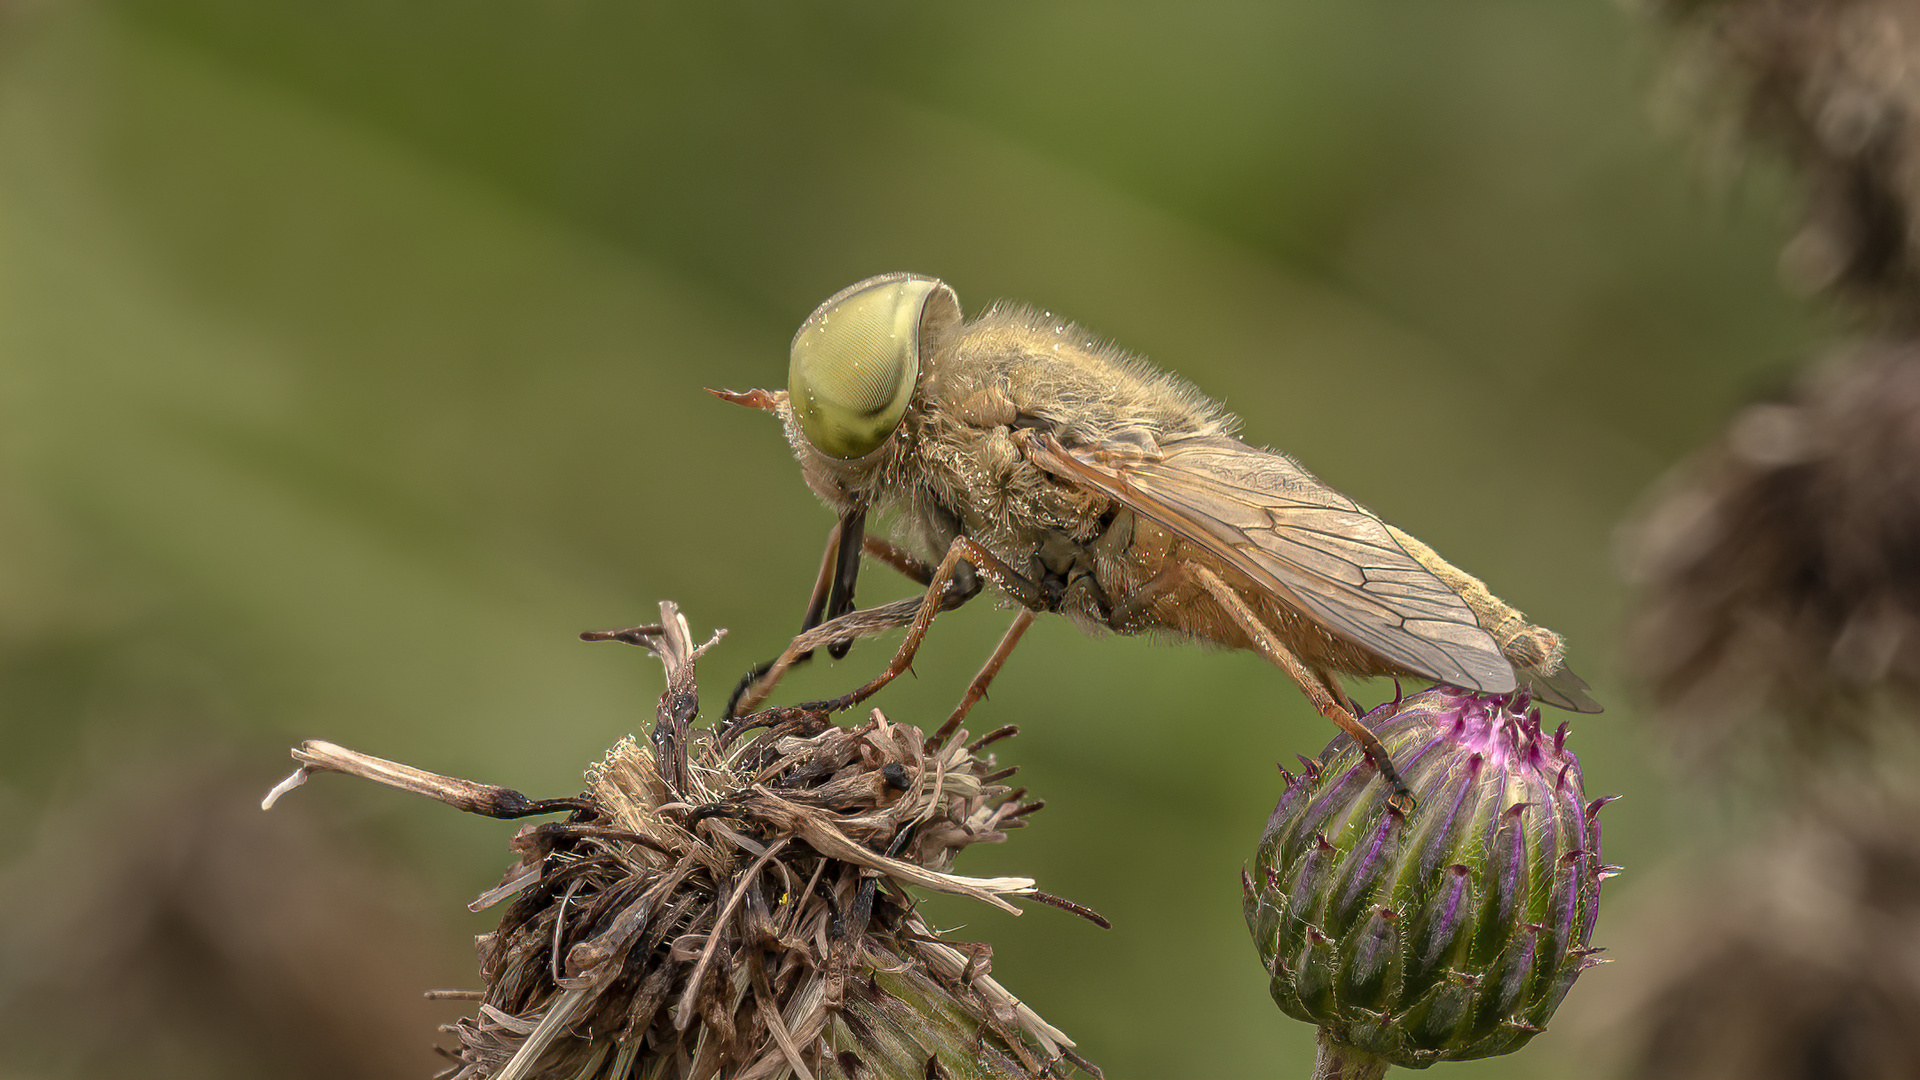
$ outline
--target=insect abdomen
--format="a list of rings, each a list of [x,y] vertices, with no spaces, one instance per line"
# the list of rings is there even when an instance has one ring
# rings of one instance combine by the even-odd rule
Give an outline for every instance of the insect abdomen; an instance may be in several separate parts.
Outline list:
[[[1565,645],[1557,633],[1530,623],[1523,614],[1494,595],[1480,580],[1450,564],[1430,547],[1404,531],[1388,525],[1387,530],[1406,552],[1459,596],[1473,612],[1479,625],[1493,637],[1501,652],[1518,671],[1550,676],[1560,669]]]

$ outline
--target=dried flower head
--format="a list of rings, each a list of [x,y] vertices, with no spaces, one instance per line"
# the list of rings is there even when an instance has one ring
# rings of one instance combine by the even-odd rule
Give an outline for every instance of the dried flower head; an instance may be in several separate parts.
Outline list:
[[[1806,186],[1802,227],[1782,256],[1787,273],[1800,287],[1855,301],[1870,317],[1913,325],[1913,294],[1920,283],[1920,93],[1920,8],[1901,0],[1646,0],[1648,7],[1680,31],[1680,85],[1690,85],[1725,100],[1744,134],[1785,152]]]
[[[1791,760],[1865,739],[1887,723],[1911,730],[1920,698],[1920,346],[1859,348],[1815,370],[1783,399],[1748,407],[1717,442],[1681,469],[1625,538],[1624,554],[1641,599],[1629,636],[1630,660],[1662,709],[1702,749],[1727,752],[1741,746],[1785,754]]]
[[[534,804],[516,793],[423,773],[317,743],[295,753],[304,768],[352,771],[499,816],[568,809],[570,820],[527,827],[512,842],[520,857],[475,909],[511,898],[497,930],[478,939],[485,989],[477,1015],[456,1023],[455,1080],[840,1077],[1026,1078],[1099,1072],[1072,1052],[1072,1043],[988,975],[991,951],[983,945],[947,943],[916,911],[907,886],[967,896],[1018,913],[1008,897],[1037,899],[1099,918],[1036,889],[1031,878],[967,878],[949,872],[956,853],[972,843],[1000,840],[1040,805],[1022,802],[984,747],[1013,729],[971,741],[950,725],[932,739],[875,711],[863,726],[838,727],[817,709],[771,709],[715,729],[694,730],[696,649],[678,612],[663,604],[663,624],[601,635],[645,645],[665,662],[670,676],[650,742],[622,741],[589,771],[582,797]]]
[[[1299,776],[1289,775],[1244,885],[1247,919],[1282,1011],[1321,1027],[1324,1047],[1413,1067],[1511,1052],[1542,1029],[1579,973],[1598,962],[1588,944],[1598,912],[1600,882],[1614,870],[1602,863],[1597,812],[1608,800],[1584,801],[1579,763],[1565,747],[1567,728],[1544,734],[1524,692],[1492,697],[1440,686],[1374,710],[1363,718],[1392,756],[1419,803],[1403,817],[1375,768],[1348,735],[1337,737]]]

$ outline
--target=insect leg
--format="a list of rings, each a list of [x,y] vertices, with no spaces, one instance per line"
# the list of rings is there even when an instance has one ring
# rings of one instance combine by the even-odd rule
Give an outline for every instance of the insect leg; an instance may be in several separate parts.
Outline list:
[[[852,610],[853,576],[857,574],[858,561],[844,555],[844,538],[849,531],[849,521],[855,522],[852,532],[860,537],[859,549],[862,553],[874,556],[922,587],[929,585],[934,571],[931,566],[886,539],[864,533],[864,513],[838,522],[830,530],[808,609],[801,628],[803,633]],[[847,595],[842,602],[829,607],[833,590],[844,587]]]
[[[854,592],[860,568],[866,515],[865,509],[854,509],[841,517],[838,528],[836,566],[826,613],[827,619],[838,618],[854,609]],[[842,639],[831,643],[828,648],[829,654],[835,659],[843,658],[851,647],[852,639]],[[803,632],[812,627],[803,625]]]
[[[837,521],[829,531],[820,566],[810,597],[809,605],[803,617],[802,633],[841,613],[829,613],[827,609],[836,580],[844,521]]]
[[[1356,717],[1363,715],[1365,711],[1338,681],[1334,675],[1325,669],[1316,667],[1312,670],[1318,681],[1329,689],[1339,703],[1352,715]]]
[[[928,741],[929,746],[939,746],[959,727],[972,707],[985,697],[989,685],[996,676],[1034,619],[1034,611],[1023,607],[1017,614],[987,662],[970,683],[958,707]]]
[[[1131,633],[1140,629],[1155,603],[1160,599],[1191,580],[1186,563],[1169,563],[1151,578],[1128,594],[1125,600],[1110,609],[1107,616],[1108,627],[1118,633]]]
[[[911,597],[870,608],[855,610],[794,637],[780,657],[749,673],[750,678],[736,690],[726,713],[727,718],[736,719],[755,709],[763,702],[787,671],[796,665],[802,657],[837,640],[853,640],[911,624],[922,606],[923,597]],[[971,595],[949,597],[943,608],[956,607]]]
[[[725,715],[733,719],[760,706],[789,669],[809,659],[814,650],[824,645],[849,644],[859,638],[911,624],[923,600],[919,598],[893,602],[869,609],[849,611],[821,622],[819,616],[829,608],[832,584],[842,562],[843,522],[832,529],[809,609],[807,623],[778,659],[755,667],[745,674],[730,698]],[[937,570],[883,538],[864,535],[860,547],[922,586],[931,586]],[[949,575],[950,586],[939,607],[947,611],[974,597],[981,587],[972,558],[961,560]],[[993,580],[1024,605],[1032,605],[1038,587],[976,547],[984,559],[991,560],[1005,572]]]
[[[996,584],[1024,607],[1043,610],[1045,599],[1039,586],[1007,565],[971,538],[963,535],[955,538],[934,574],[906,636],[893,659],[879,675],[850,694],[812,705],[829,712],[850,708],[871,696],[907,670],[934,617],[942,610],[965,600],[953,601],[947,595],[948,587],[963,566],[969,566]]]
[[[1414,807],[1414,798],[1377,738],[1341,704],[1322,678],[1318,676],[1290,650],[1286,648],[1261,620],[1246,600],[1205,566],[1192,566],[1191,573],[1243,632],[1255,649],[1286,672],[1321,713],[1339,726],[1355,739],[1392,789],[1390,804],[1405,813]]]
[[[788,668],[811,658],[811,649],[790,656],[784,653],[779,659],[753,667],[744,674],[730,696],[725,715],[730,718],[751,710],[770,693]],[[828,614],[827,610],[838,567],[844,521],[838,521],[829,531],[820,566],[801,628],[803,634],[840,613]]]
[[[809,645],[796,651],[792,647],[779,658],[759,665],[746,672],[731,695],[725,715],[731,719],[754,709],[769,696],[788,669],[809,660],[818,643],[808,636]],[[841,572],[845,521],[831,527],[801,632],[802,636],[827,623],[837,623],[848,611],[829,612],[830,597]],[[863,533],[860,550],[874,556],[923,587],[930,584],[934,571],[931,566],[883,538]],[[834,639],[835,643],[851,644],[855,638],[911,622],[909,618],[884,625],[860,624],[851,635]],[[842,648],[834,657],[844,656],[846,650]]]
[[[904,576],[924,587],[930,585],[934,571],[932,566],[883,538],[868,535],[863,538],[863,550],[886,563]]]

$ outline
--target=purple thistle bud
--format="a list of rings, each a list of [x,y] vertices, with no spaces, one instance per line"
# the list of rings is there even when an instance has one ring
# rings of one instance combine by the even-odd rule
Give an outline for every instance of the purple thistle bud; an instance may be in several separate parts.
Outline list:
[[[1518,1048],[1543,1028],[1580,971],[1599,963],[1588,943],[1598,911],[1600,882],[1617,869],[1602,862],[1597,813],[1612,797],[1586,801],[1578,761],[1566,748],[1567,727],[1545,733],[1526,692],[1489,696],[1439,686],[1374,710],[1362,719],[1388,751],[1419,803],[1408,817],[1388,805],[1389,790],[1357,744],[1343,733],[1300,776],[1289,776],[1246,880],[1245,912],[1277,1002],[1287,1015],[1318,1025],[1332,1041],[1407,1067],[1503,1054]]]

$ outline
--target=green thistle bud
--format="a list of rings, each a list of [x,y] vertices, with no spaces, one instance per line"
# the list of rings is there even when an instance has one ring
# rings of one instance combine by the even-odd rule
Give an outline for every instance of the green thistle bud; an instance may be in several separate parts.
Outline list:
[[[1542,1029],[1581,970],[1600,962],[1587,945],[1597,916],[1600,882],[1615,870],[1602,864],[1597,812],[1610,798],[1584,802],[1579,762],[1565,749],[1566,727],[1546,736],[1525,692],[1491,697],[1437,687],[1363,717],[1396,763],[1419,804],[1408,816],[1389,805],[1390,790],[1353,740],[1343,733],[1300,776],[1289,775],[1245,883],[1245,915],[1271,979],[1271,992],[1284,1013],[1322,1027],[1323,1040],[1407,1067],[1510,1053]]]

